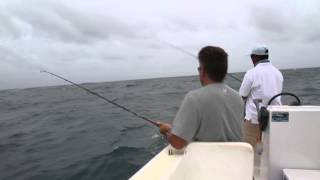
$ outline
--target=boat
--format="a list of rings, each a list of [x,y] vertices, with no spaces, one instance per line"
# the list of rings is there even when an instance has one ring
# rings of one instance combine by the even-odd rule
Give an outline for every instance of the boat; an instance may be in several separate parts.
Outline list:
[[[227,180],[252,180],[254,176],[254,180],[295,180],[301,177],[307,178],[309,180],[320,180],[320,141],[318,140],[320,129],[320,106],[269,106],[267,109],[269,114],[268,125],[263,138],[263,152],[261,156],[257,155],[249,144],[241,142],[196,142],[190,143],[184,150],[177,150],[169,146],[165,148],[138,171],[129,180],[204,180],[208,179]],[[254,155],[259,157],[259,162],[254,162]]]
[[[138,180],[147,179],[160,180],[165,179],[169,180],[182,179],[237,179],[241,176],[241,179],[252,179],[253,169],[253,149],[248,143],[237,143],[227,142],[219,143],[195,142],[190,144],[183,150],[176,150],[170,146],[165,148],[156,156],[133,176],[129,180]],[[231,169],[233,173],[229,173]],[[215,162],[217,163],[210,163]]]

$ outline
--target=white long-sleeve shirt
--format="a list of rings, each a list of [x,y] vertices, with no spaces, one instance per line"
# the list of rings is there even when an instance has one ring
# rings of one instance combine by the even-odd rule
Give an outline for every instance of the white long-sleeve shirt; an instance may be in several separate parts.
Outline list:
[[[282,73],[269,62],[262,62],[264,63],[259,63],[253,68],[248,71],[245,75],[239,91],[239,94],[243,97],[247,97],[245,108],[246,116],[245,114],[245,119],[250,121],[254,124],[258,124],[256,107],[253,100],[261,99],[263,104],[267,105],[268,101],[275,95],[282,92],[283,84],[283,78]],[[272,105],[280,105],[282,100],[278,96],[272,103]]]

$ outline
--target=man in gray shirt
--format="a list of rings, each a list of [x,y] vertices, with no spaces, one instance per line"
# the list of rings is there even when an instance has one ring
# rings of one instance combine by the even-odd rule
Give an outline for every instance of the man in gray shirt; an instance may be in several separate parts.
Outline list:
[[[227,73],[228,63],[228,55],[222,48],[218,47],[207,46],[201,49],[198,55],[199,61],[199,66],[198,68],[200,81],[203,87],[189,92],[185,97],[175,118],[171,126],[170,124],[158,122],[160,132],[165,135],[169,143],[175,148],[180,149],[186,146],[189,142],[196,141],[206,141],[223,142],[227,141],[238,142],[242,141],[243,114],[244,106],[243,101],[240,95],[230,87],[223,83],[223,81]]]

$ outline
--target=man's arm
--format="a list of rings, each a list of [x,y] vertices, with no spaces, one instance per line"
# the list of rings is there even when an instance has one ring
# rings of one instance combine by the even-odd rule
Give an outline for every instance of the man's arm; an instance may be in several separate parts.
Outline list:
[[[245,103],[248,97],[249,96],[244,97],[243,95],[242,98],[244,103]]]
[[[167,139],[170,144],[175,148],[177,149],[181,149],[185,147],[188,143],[187,141],[182,138],[171,133],[171,126],[170,124],[157,122],[158,124],[160,133],[164,135]]]
[[[250,92],[252,87],[253,81],[251,76],[252,72],[248,71],[245,75],[243,79],[242,83],[239,90],[239,93],[242,97],[245,102]]]
[[[187,142],[191,142],[196,135],[197,130],[198,130],[200,125],[199,108],[195,101],[192,97],[192,94],[188,93],[185,97],[177,113],[172,125],[166,123],[162,123],[158,122],[159,129],[161,133],[165,135],[168,141],[171,145],[177,149],[180,149],[184,147],[189,143]]]

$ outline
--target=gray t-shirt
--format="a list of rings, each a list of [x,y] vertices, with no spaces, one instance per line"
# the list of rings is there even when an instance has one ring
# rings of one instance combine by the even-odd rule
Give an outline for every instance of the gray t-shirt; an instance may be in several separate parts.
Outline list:
[[[242,141],[243,137],[242,134],[242,130],[244,114],[244,106],[243,101],[239,94],[231,88],[223,83],[214,83],[190,92],[186,95],[173,122],[172,129],[172,133],[180,137],[189,142],[192,141],[230,141],[237,142]]]

